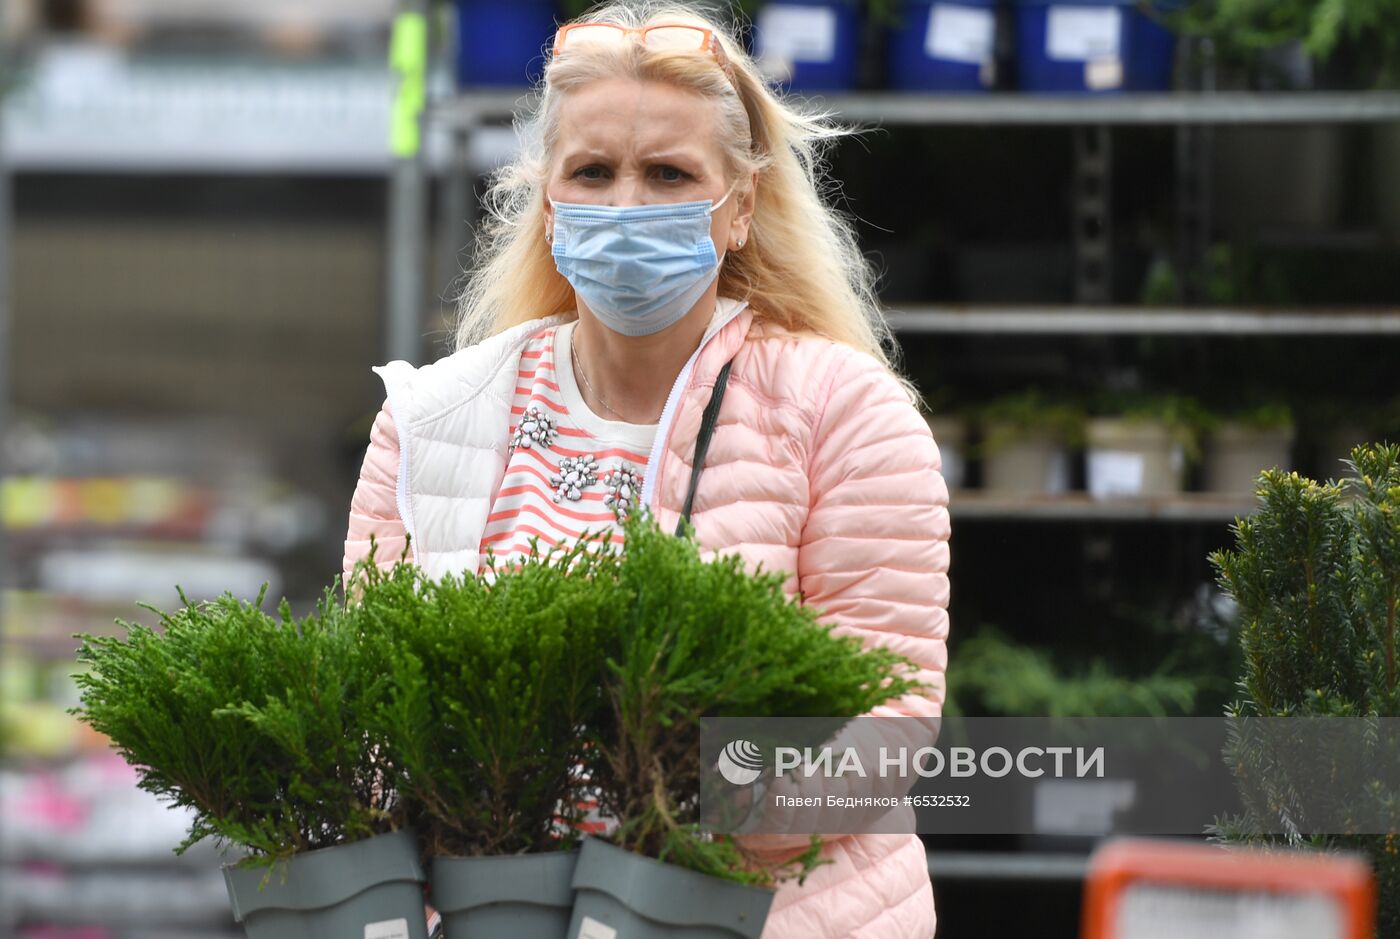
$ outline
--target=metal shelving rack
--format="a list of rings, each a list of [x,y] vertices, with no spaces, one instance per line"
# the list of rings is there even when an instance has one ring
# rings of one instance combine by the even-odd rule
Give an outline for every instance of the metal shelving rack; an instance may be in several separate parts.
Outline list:
[[[1198,181],[1208,174],[1209,138],[1197,132],[1216,125],[1400,123],[1400,92],[1356,93],[1179,92],[1112,96],[841,94],[810,98],[839,119],[864,126],[966,125],[986,128],[1064,125],[1075,129],[1076,304],[1007,305],[926,304],[891,307],[887,317],[897,335],[950,334],[994,336],[1307,336],[1400,337],[1400,309],[1273,309],[1190,306],[1190,295],[1173,307],[1107,305],[1107,245],[1111,234],[1106,192],[1112,170],[1107,130],[1116,126],[1174,125],[1178,151],[1196,164],[1177,174],[1178,199],[1190,207],[1193,222],[1179,230],[1178,257],[1199,258],[1209,229],[1209,192]],[[425,133],[447,135],[435,256],[455,259],[460,247],[468,243],[476,206],[471,198],[469,158],[474,136],[506,121],[530,95],[527,89],[468,90],[426,106]],[[974,493],[959,493],[959,516],[965,519],[1024,519],[1038,521],[1228,522],[1251,507],[1237,499],[1202,497],[1198,493],[1171,500],[1003,499]],[[424,310],[429,306],[422,293],[398,293],[388,313],[396,336],[422,336]],[[413,182],[418,217],[426,217],[427,179],[432,170],[422,159],[402,161],[396,171]],[[392,246],[391,270],[405,265],[420,277],[428,261],[424,252]],[[420,348],[395,357],[417,358]],[[411,275],[409,270],[399,270],[402,283]]]
[[[1184,271],[1198,266],[1211,226],[1210,166],[1213,128],[1221,125],[1354,124],[1400,122],[1400,93],[1257,93],[1212,91],[1208,77],[1200,91],[1102,96],[1054,96],[1013,94],[951,95],[892,93],[833,94],[809,99],[844,122],[868,126],[1069,127],[1074,132],[1076,263],[1075,304],[1049,306],[906,305],[888,310],[895,334],[1098,336],[1400,336],[1400,310],[1300,310],[1211,308],[1191,304],[1201,299],[1185,276],[1176,307],[1108,306],[1110,207],[1106,196],[1112,171],[1111,127],[1172,126],[1178,166],[1174,185],[1180,214],[1175,251]],[[427,104],[423,119],[426,134],[445,135],[445,173],[439,188],[436,258],[455,261],[477,217],[469,157],[474,137],[489,127],[504,125],[532,92],[522,89],[469,89]],[[1096,501],[1084,496],[1013,500],[963,491],[954,495],[958,518],[1046,522],[1226,523],[1251,510],[1253,501],[1197,493],[1170,499]],[[1082,880],[1086,861],[1079,855],[930,852],[930,874],[943,879],[1075,882]],[[415,361],[423,350],[407,338],[423,336],[428,299],[422,290],[397,292],[388,313],[392,333],[405,338],[395,355]],[[413,199],[412,217],[426,218],[430,167],[420,158],[401,161],[396,171],[405,182],[395,193]],[[429,257],[393,243],[391,264],[401,285],[423,276]]]

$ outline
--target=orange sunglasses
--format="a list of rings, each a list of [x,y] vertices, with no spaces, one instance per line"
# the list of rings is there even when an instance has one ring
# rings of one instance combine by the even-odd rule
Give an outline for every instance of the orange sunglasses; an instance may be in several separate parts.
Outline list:
[[[553,46],[553,55],[557,55],[568,46],[576,47],[589,44],[617,44],[634,35],[647,48],[703,52],[711,53],[726,74],[732,76],[730,63],[721,43],[710,29],[686,24],[657,24],[641,27],[629,27],[608,23],[585,22],[568,24],[558,29]]]

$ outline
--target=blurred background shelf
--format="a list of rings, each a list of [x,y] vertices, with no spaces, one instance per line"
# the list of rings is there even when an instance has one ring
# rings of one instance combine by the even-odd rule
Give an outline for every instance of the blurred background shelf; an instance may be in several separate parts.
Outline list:
[[[885,92],[854,94],[807,94],[810,103],[847,121],[883,125],[1134,125],[1207,124],[1372,123],[1400,121],[1400,92],[1359,91],[1355,92],[1236,92],[1091,95],[1052,95],[1009,92],[974,95]],[[462,91],[434,105],[427,118],[450,128],[470,128],[487,119],[505,117],[530,91],[522,87],[517,90],[482,89]]]
[[[1169,497],[1127,497],[1096,499],[1084,494],[1016,496],[981,493],[974,490],[955,490],[950,495],[950,511],[955,518],[962,520],[1100,522],[1140,522],[1229,523],[1237,517],[1250,515],[1255,507],[1254,498],[1204,493],[1186,493]]]
[[[1372,310],[1342,308],[1306,310],[1198,307],[1082,306],[904,305],[890,310],[887,319],[897,334],[1030,334],[1053,335],[1310,336],[1400,336],[1400,309]]]
[[[1062,853],[1018,853],[930,851],[927,858],[930,875],[936,885],[941,880],[1043,881],[1059,883],[1083,881],[1087,870],[1087,858],[1081,855]]]

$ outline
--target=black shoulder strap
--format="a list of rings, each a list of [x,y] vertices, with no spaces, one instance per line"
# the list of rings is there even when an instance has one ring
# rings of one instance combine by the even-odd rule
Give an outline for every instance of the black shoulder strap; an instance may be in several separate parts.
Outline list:
[[[689,521],[701,471],[703,467],[710,440],[713,433],[724,394],[732,360],[724,365],[717,375],[709,400],[704,411],[696,443],[691,472],[686,496],[675,533],[678,537],[683,535],[685,524]]]

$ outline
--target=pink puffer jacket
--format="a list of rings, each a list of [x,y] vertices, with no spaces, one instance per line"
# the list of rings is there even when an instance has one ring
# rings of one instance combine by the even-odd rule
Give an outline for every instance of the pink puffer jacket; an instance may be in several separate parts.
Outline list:
[[[691,515],[700,543],[708,550],[740,553],[749,564],[791,573],[787,585],[841,632],[860,636],[867,645],[886,645],[919,664],[931,691],[894,700],[874,714],[928,716],[941,714],[946,656],[950,518],[939,453],[926,424],[891,375],[870,356],[828,340],[787,333],[756,318],[745,308],[702,347],[648,471],[655,476],[652,509],[663,528],[674,528],[684,497],[701,416],[720,367],[733,356],[732,372]],[[935,914],[925,848],[913,833],[829,836],[823,855],[832,862],[818,868],[801,887],[791,881],[779,887],[762,939],[931,939]],[[368,551],[371,532],[381,546],[376,558],[387,566],[404,551],[405,528],[399,517],[400,431],[386,402],[374,425],[351,510],[344,554],[345,575]],[[801,836],[765,836],[762,850],[789,857],[806,842]]]

